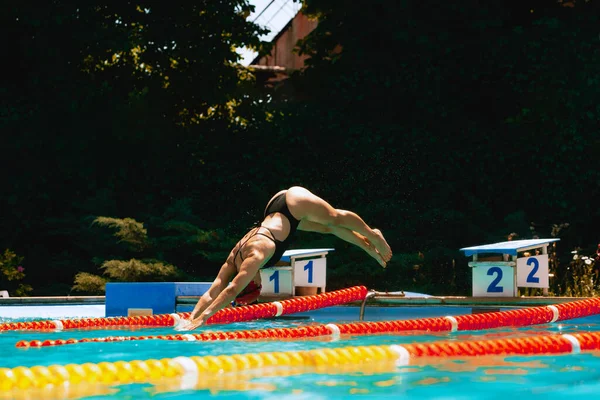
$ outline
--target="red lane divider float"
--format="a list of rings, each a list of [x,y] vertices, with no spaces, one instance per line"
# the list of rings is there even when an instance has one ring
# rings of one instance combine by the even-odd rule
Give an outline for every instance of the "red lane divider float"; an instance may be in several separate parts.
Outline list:
[[[274,302],[231,308],[224,308],[208,319],[207,323],[210,324],[239,322],[309,311],[316,309],[343,304],[364,299],[367,293],[366,286],[358,286],[310,296],[298,297],[278,302]],[[175,313],[146,316],[98,318],[92,318],[22,322],[0,324],[0,331],[19,330],[58,330],[84,328],[100,328],[129,326],[146,327],[175,326],[182,318],[188,318],[191,313]]]
[[[577,353],[584,351],[600,349],[600,332],[536,336],[528,338],[497,339],[491,340],[482,340],[459,342],[441,342],[417,344],[406,344],[393,346],[405,350],[408,357],[440,357],[473,356],[510,354],[544,354]],[[401,349],[400,354],[405,353]]]
[[[15,346],[20,347],[40,347],[91,342],[116,342],[153,339],[168,340],[195,341],[231,340],[240,339],[299,338],[305,337],[334,336],[344,334],[365,334],[388,333],[407,331],[448,331],[483,330],[510,326],[514,327],[527,326],[571,319],[600,314],[600,298],[592,298],[563,304],[487,313],[411,320],[403,320],[320,325],[291,328],[278,328],[259,330],[252,330],[179,334],[170,335],[128,336],[117,336],[87,339],[47,340],[20,341]]]
[[[453,317],[444,317],[452,323],[452,331],[493,329],[492,328],[511,326],[518,327],[549,323],[600,314],[600,298],[590,298],[582,300],[561,304],[490,313],[466,315]]]

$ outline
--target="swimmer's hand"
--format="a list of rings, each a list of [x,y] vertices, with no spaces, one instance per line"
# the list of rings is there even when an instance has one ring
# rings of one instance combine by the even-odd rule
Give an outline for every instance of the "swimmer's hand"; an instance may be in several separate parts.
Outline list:
[[[188,319],[180,319],[174,327],[175,331],[183,331],[188,330],[187,328],[191,325],[192,321]]]
[[[200,317],[197,318],[191,321],[190,320],[186,320],[185,319],[186,323],[180,327],[176,327],[175,329],[181,331],[190,331],[195,329],[205,324],[206,322],[206,318]]]

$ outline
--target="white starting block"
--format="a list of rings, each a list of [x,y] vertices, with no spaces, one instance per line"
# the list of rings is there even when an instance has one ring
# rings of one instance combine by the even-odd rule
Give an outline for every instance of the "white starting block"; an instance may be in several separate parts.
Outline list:
[[[326,255],[335,249],[300,249],[298,250],[287,250],[283,255],[280,261],[274,266],[260,270],[262,285],[261,295],[289,295],[294,296],[296,293],[296,287],[313,287],[320,288],[322,293],[326,290]]]
[[[9,298],[9,292],[6,290],[0,290],[0,298]]]
[[[518,297],[518,287],[542,288],[545,296],[549,287],[548,255],[547,248],[549,244],[561,239],[531,239],[529,240],[516,240],[459,249],[465,252],[465,257],[473,256],[473,261],[468,263],[473,272],[472,279],[473,297]],[[530,251],[539,249],[538,254]],[[478,257],[482,254],[486,254],[486,257]]]

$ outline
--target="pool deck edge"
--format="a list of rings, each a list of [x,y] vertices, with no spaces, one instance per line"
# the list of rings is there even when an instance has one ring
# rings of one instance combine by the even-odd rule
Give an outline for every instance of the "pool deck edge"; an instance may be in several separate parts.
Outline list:
[[[533,306],[550,305],[577,301],[585,299],[580,297],[523,296],[519,297],[464,297],[460,296],[426,297],[379,296],[374,296],[371,300],[367,302],[367,305],[377,304],[378,305],[487,305],[494,306],[498,305],[509,306]]]
[[[44,297],[10,297],[6,298],[4,297],[0,298],[0,306],[7,305],[20,305],[47,304],[58,305],[91,304],[105,304],[105,296],[46,296]]]
[[[558,304],[586,299],[581,297],[549,297],[538,296],[506,297],[477,297],[455,296],[410,297],[391,295],[377,295],[367,301],[367,306],[404,306],[411,305],[416,306],[439,305],[488,305],[493,306],[497,305],[510,306],[534,306]],[[53,305],[79,305],[105,304],[105,296],[48,296],[46,297],[18,297],[0,298],[0,306],[7,305],[34,305],[38,304]],[[200,296],[177,296],[177,305],[185,305],[196,304]],[[280,301],[290,297],[282,297],[272,298],[265,296],[261,296],[260,302]],[[361,301],[351,302],[351,305],[360,305]]]

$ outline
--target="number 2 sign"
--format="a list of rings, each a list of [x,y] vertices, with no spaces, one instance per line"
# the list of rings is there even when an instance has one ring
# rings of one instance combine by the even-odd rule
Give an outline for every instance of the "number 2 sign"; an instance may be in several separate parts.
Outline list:
[[[490,297],[494,296],[501,297],[512,297],[515,295],[514,274],[514,267],[503,265],[491,265],[479,265],[473,268],[473,297]]]
[[[538,256],[525,257],[517,259],[517,286],[522,287],[549,288],[548,258],[548,254],[536,255]]]

